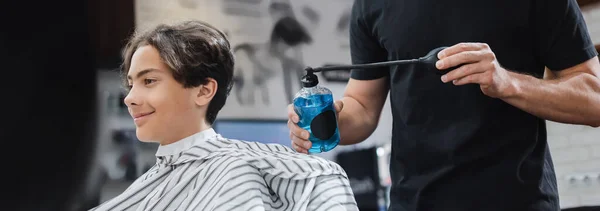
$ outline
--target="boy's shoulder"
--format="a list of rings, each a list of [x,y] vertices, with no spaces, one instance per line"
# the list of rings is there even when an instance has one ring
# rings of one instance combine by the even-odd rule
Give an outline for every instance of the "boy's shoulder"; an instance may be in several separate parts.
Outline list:
[[[233,139],[228,139],[218,135],[216,138],[218,142],[226,144],[228,146],[221,149],[221,155],[225,158],[235,158],[251,164],[261,171],[283,177],[294,178],[302,178],[313,177],[323,175],[338,174],[346,176],[345,171],[335,162],[313,155],[309,155],[297,152],[286,146],[278,144],[268,144],[256,142]]]

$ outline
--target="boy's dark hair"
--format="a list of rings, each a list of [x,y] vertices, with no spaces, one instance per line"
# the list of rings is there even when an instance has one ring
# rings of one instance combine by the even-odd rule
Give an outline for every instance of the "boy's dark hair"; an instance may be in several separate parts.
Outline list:
[[[186,21],[181,23],[173,25],[161,24],[149,31],[134,35],[127,44],[123,52],[123,57],[124,61],[121,67],[121,72],[125,83],[127,83],[126,76],[128,73],[131,63],[131,59],[135,51],[141,46],[150,45],[157,49],[163,61],[171,68],[174,79],[186,88],[195,87],[206,83],[208,78],[212,78],[217,81],[218,87],[214,96],[207,109],[206,119],[209,124],[213,124],[216,118],[218,113],[224,105],[231,89],[232,85],[234,58],[230,48],[230,44],[223,32],[208,24],[200,21]]]

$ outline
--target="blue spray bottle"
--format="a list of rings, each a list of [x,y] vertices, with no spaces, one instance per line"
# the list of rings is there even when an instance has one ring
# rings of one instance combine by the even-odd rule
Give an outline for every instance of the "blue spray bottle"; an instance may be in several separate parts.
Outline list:
[[[295,112],[298,114],[299,118],[298,126],[306,130],[310,133],[309,139],[312,143],[312,147],[307,151],[312,154],[330,151],[338,145],[340,138],[337,121],[337,115],[335,111],[332,92],[327,88],[319,85],[318,77],[313,72],[311,68],[307,68],[307,73],[301,80],[303,88],[295,95],[293,102]]]
[[[303,87],[295,96],[293,102],[295,111],[299,117],[298,126],[306,130],[310,133],[309,139],[312,143],[312,147],[307,151],[312,154],[330,151],[338,145],[340,141],[340,137],[337,120],[337,113],[335,112],[333,96],[331,91],[325,87],[319,86],[318,77],[313,73],[327,71],[345,70],[371,68],[384,67],[406,64],[420,64],[422,69],[438,75],[442,75],[461,66],[446,69],[441,71],[435,67],[435,63],[438,61],[437,54],[447,47],[440,47],[430,51],[427,55],[417,59],[401,60],[364,64],[350,65],[330,66],[313,68],[309,67],[305,69],[307,73],[301,80]]]

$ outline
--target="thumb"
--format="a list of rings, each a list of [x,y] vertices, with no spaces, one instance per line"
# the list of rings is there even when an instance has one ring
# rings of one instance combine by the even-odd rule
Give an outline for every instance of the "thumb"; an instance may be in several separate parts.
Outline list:
[[[343,108],[343,101],[339,100],[337,101],[335,101],[334,105],[336,112],[337,113],[341,112],[341,111]]]

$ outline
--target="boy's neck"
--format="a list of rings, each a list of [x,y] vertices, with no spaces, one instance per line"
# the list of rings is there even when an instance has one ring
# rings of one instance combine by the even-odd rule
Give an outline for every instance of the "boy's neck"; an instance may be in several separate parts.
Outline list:
[[[160,145],[167,145],[173,143],[174,143],[185,138],[193,135],[202,131],[212,128],[213,127],[206,122],[207,121],[202,121],[197,129],[190,130],[184,131],[178,131],[178,133],[177,135],[170,138],[169,140],[159,141]]]

